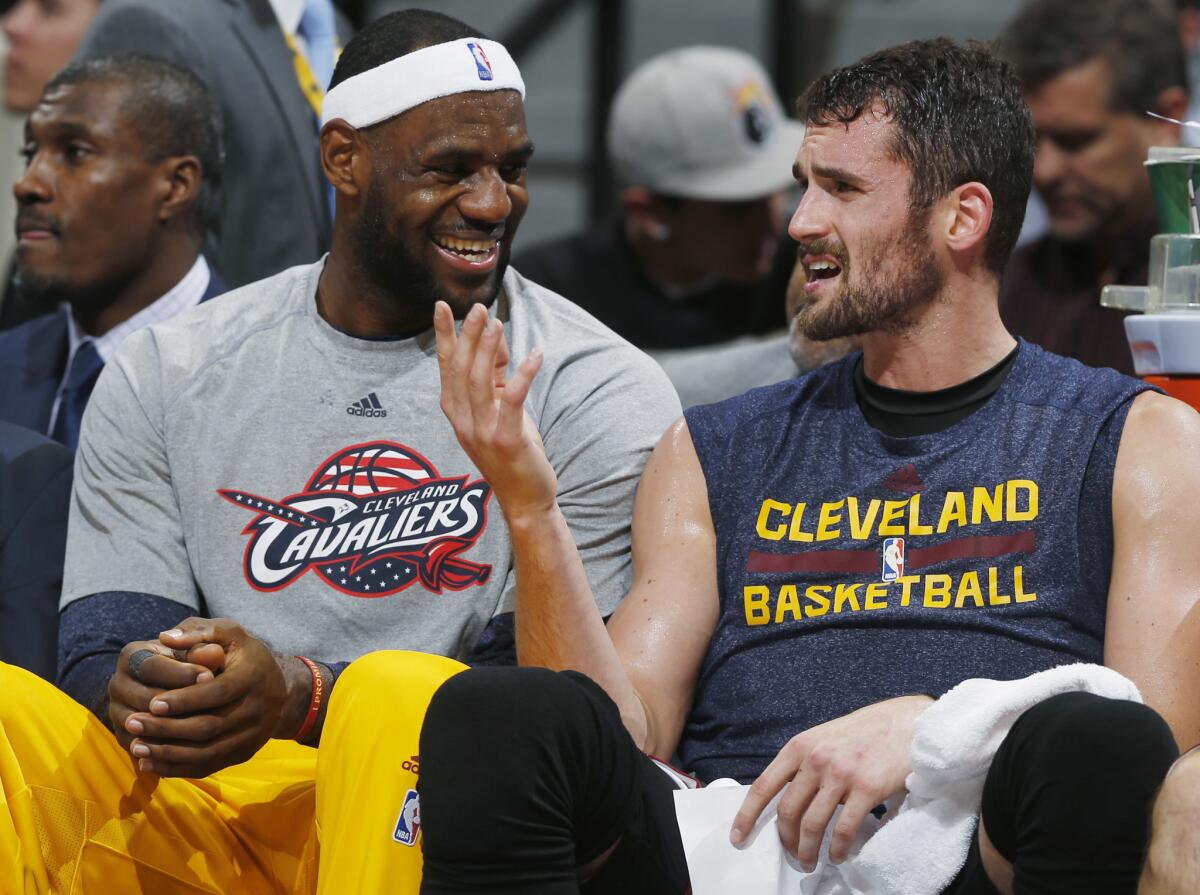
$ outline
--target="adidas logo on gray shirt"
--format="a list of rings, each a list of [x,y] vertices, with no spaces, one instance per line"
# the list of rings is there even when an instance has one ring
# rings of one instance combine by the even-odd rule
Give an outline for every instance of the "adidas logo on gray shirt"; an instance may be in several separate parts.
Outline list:
[[[352,415],[366,417],[387,417],[387,411],[382,406],[376,394],[373,392],[367,396],[349,405],[346,409],[347,414]]]

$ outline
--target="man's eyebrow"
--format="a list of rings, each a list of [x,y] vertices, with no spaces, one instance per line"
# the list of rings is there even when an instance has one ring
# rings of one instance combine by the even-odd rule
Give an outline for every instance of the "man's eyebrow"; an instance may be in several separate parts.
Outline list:
[[[426,158],[426,162],[459,162],[463,163],[476,162],[483,158],[485,153],[476,148],[469,148],[461,146],[448,145],[444,147],[433,147]],[[534,144],[530,141],[517,146],[502,153],[501,158],[508,160],[525,160],[532,156],[534,149]]]
[[[1036,129],[1037,135],[1063,135],[1086,134],[1100,133],[1104,128],[1099,125],[1061,125],[1063,126],[1040,127]]]
[[[862,184],[861,178],[857,175],[843,169],[836,168],[818,165],[813,165],[812,170],[814,175],[828,180],[842,181],[854,185]]]
[[[38,128],[42,139],[69,139],[75,137],[90,139],[96,139],[95,129],[83,121],[63,120],[56,120],[41,123]],[[25,129],[26,141],[33,139],[32,132],[31,119],[27,119]]]

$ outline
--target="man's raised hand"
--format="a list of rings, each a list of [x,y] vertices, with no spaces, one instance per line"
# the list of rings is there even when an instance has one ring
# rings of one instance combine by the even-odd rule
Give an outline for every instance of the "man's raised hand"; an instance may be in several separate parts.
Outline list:
[[[542,353],[536,348],[518,365],[511,378],[507,378],[508,352],[501,321],[489,317],[483,305],[475,305],[464,320],[460,334],[455,332],[452,312],[445,302],[436,303],[434,321],[441,386],[441,406],[465,452],[492,487],[506,515],[511,517],[549,511],[555,504],[558,480],[545,454],[538,430],[524,410],[524,401],[542,362]]]
[[[815,868],[825,832],[839,804],[844,806],[834,829],[829,852],[834,863],[844,860],[865,817],[878,805],[904,789],[904,781],[911,769],[909,755],[915,718],[932,702],[929,696],[904,696],[876,703],[793,736],[752,785],[734,821],[730,839],[736,846],[743,843],[768,802],[786,787],[777,807],[778,833],[784,848],[797,857],[806,871]]]

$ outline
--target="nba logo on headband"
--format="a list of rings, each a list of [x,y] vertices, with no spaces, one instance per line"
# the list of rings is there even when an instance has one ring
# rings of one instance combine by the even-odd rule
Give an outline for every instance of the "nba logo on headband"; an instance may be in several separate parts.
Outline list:
[[[419,49],[347,78],[329,90],[323,100],[321,114],[322,126],[335,119],[342,119],[355,128],[364,128],[396,116],[420,104],[457,93],[515,90],[524,98],[525,88],[516,64],[502,44],[482,38],[464,38]],[[471,64],[462,56],[464,49],[470,54]]]
[[[466,45],[470,51],[474,59],[479,79],[485,81],[489,81],[493,79],[493,72],[491,64],[480,45],[474,42],[468,42]]]

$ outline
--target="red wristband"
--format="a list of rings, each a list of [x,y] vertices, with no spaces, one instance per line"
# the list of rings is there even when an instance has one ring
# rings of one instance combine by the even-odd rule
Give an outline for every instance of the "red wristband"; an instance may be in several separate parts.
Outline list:
[[[308,658],[301,656],[295,656],[307,666],[312,676],[312,694],[309,708],[300,728],[293,738],[300,743],[306,740],[315,726],[324,697],[324,681],[317,664]]]

